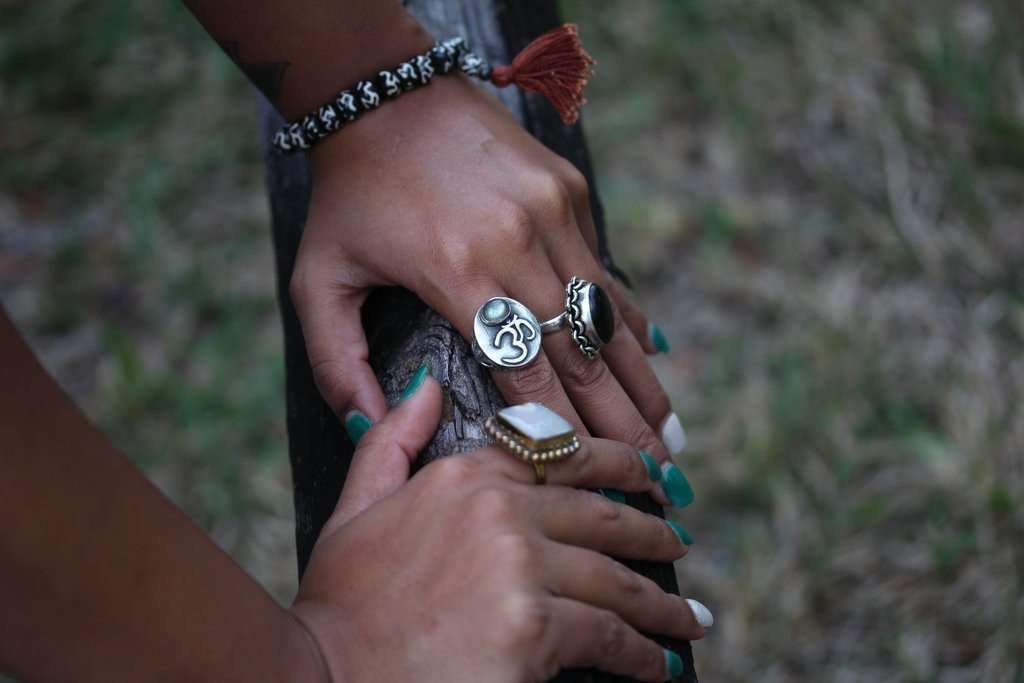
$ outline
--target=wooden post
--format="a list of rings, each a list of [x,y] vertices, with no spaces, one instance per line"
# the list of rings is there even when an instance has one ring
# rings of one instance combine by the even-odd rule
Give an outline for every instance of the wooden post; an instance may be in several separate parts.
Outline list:
[[[304,569],[319,531],[335,506],[353,450],[342,426],[316,390],[306,353],[301,329],[287,291],[307,213],[310,194],[310,172],[305,156],[276,156],[266,143],[282,119],[265,104],[264,136],[279,296],[285,338],[287,422],[293,475],[299,571]],[[433,374],[446,390],[443,423],[417,465],[489,443],[482,427],[483,420],[505,404],[486,371],[473,360],[467,344],[452,326],[404,289],[380,289],[373,293],[364,306],[363,317],[371,352],[371,363],[390,403],[396,402],[402,387],[424,358],[430,358]],[[560,23],[554,3],[541,0],[409,0],[405,5],[437,36],[464,35],[474,49],[494,64],[504,64],[530,40]],[[581,126],[564,126],[553,109],[543,99],[508,88],[494,91],[527,130],[554,151],[576,164],[594,188],[593,173]],[[678,592],[673,566],[655,563],[630,563],[633,568],[651,578],[667,591]],[[595,190],[590,194],[603,262],[615,272],[605,240],[604,214]],[[590,671],[565,672],[556,679],[559,683],[600,683],[629,680]],[[687,672],[679,680],[696,683],[689,643],[664,641],[683,657]],[[646,495],[629,495],[627,503],[660,516],[662,510]]]

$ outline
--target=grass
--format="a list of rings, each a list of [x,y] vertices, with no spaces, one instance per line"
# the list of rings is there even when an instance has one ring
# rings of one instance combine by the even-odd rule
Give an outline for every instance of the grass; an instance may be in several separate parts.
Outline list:
[[[679,570],[682,588],[712,607],[718,623],[695,651],[704,681],[1018,682],[1024,680],[1024,412],[1024,237],[1024,51],[1017,37],[1024,10],[1007,0],[920,3],[702,0],[582,3],[563,3],[599,63],[585,115],[616,252],[675,350],[656,364],[692,439],[684,464],[699,499],[679,515],[698,542]],[[0,297],[64,386],[174,499],[283,601],[294,591],[290,497],[284,441],[281,354],[253,94],[178,4],[59,1],[46,5],[0,3],[0,87],[8,119],[0,150]]]
[[[694,508],[680,513],[699,543],[679,569],[685,592],[706,600],[719,618],[711,637],[695,648],[703,677],[714,681],[1020,681],[1023,676],[1021,573],[1024,420],[1018,407],[1023,391],[1021,292],[1024,261],[1020,199],[1024,184],[1019,158],[1024,91],[1015,28],[1024,16],[1018,6],[1000,2],[819,3],[802,0],[766,3],[672,2],[572,8],[599,63],[587,118],[620,259],[637,280],[642,298],[679,351],[657,363],[693,437],[685,465],[699,494]]]

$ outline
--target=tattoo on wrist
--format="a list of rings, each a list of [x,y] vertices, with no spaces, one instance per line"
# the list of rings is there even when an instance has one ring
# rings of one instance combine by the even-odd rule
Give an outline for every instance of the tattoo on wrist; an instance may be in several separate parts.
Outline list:
[[[252,83],[272,102],[276,104],[279,96],[284,78],[285,72],[290,65],[288,61],[270,62],[256,62],[250,63],[243,61],[240,55],[240,45],[238,41],[217,41],[221,48],[243,72]]]

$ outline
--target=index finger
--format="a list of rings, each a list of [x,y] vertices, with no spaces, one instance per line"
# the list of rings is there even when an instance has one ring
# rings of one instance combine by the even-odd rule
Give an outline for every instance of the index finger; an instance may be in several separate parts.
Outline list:
[[[580,444],[579,450],[562,460],[545,464],[546,484],[592,489],[609,488],[632,492],[647,492],[660,500],[663,496],[659,483],[662,473],[654,457],[627,444],[615,441],[584,436],[579,438]],[[468,456],[498,467],[503,475],[519,483],[532,484],[536,481],[536,474],[531,464],[496,447],[492,447],[474,452]]]

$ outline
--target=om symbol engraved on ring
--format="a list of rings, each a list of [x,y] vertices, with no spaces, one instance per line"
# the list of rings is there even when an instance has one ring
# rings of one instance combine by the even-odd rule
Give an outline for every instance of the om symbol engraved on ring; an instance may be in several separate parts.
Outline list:
[[[510,346],[519,351],[518,355],[501,359],[510,365],[517,365],[525,360],[529,355],[529,349],[524,342],[534,339],[537,333],[530,321],[521,318],[517,315],[513,315],[512,319],[501,328],[493,339],[493,343],[496,348],[501,348],[503,337],[510,336]]]

